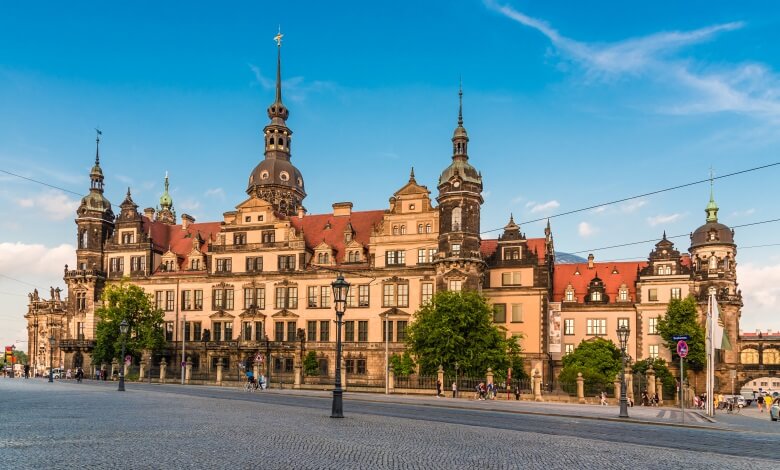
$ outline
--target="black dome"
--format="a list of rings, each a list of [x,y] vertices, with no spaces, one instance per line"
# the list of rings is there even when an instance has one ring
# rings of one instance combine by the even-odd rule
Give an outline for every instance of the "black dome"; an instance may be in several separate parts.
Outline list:
[[[301,172],[291,163],[287,160],[275,158],[269,158],[260,162],[250,174],[248,191],[257,186],[268,186],[273,185],[289,187],[298,191],[305,196],[304,184]]]
[[[733,233],[731,229],[726,225],[716,222],[708,222],[695,230],[691,235],[691,248],[695,248],[700,246],[709,245],[734,244]]]

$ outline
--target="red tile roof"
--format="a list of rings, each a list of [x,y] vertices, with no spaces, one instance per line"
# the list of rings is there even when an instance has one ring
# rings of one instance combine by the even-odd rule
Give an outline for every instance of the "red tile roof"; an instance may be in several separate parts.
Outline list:
[[[527,245],[530,251],[536,250],[539,261],[543,262],[545,258],[545,246],[546,242],[545,238],[532,238],[527,240]],[[484,239],[481,241],[480,250],[483,258],[488,258],[494,254],[498,245],[498,239]]]
[[[169,249],[178,255],[183,257],[190,253],[193,247],[193,237],[199,235],[203,241],[199,248],[205,254],[208,250],[208,243],[216,238],[216,234],[220,232],[221,222],[192,223],[188,225],[187,230],[183,230],[181,225],[172,225],[150,220],[144,216],[143,221],[143,230],[150,235],[155,246],[164,253]]]
[[[566,287],[571,283],[575,293],[575,297],[578,302],[583,302],[588,290],[589,283],[597,275],[605,284],[605,293],[609,296],[610,302],[614,302],[618,297],[618,292],[621,285],[625,284],[629,291],[629,297],[631,301],[636,301],[636,292],[637,268],[642,268],[647,265],[647,261],[630,261],[628,262],[614,262],[594,263],[594,267],[589,269],[587,263],[575,264],[556,264],[553,282],[554,289],[553,294],[553,301],[560,302],[564,300]],[[579,271],[579,275],[574,273]]]
[[[305,215],[302,219],[295,216],[290,217],[291,226],[299,230],[303,230],[304,238],[307,246],[312,249],[324,241],[328,245],[335,250],[337,263],[343,262],[346,244],[344,234],[347,223],[351,223],[354,233],[354,240],[368,247],[373,227],[382,222],[385,211],[381,210],[352,212],[350,216],[334,216],[330,214]]]

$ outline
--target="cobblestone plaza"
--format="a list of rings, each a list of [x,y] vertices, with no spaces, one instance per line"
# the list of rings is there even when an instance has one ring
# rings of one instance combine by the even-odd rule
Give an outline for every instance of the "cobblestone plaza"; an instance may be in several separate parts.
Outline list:
[[[767,450],[767,442],[776,442],[776,436],[637,424],[591,421],[574,418],[515,415],[487,410],[465,410],[445,407],[346,401],[345,420],[329,419],[330,401],[326,398],[289,395],[283,392],[249,393],[236,389],[129,384],[127,393],[117,393],[114,383],[82,383],[0,379],[0,391],[4,399],[4,418],[0,424],[0,468],[319,468],[652,468],[777,468],[777,461],[754,458]],[[675,444],[664,444],[664,439],[646,439],[648,446],[619,442],[623,436],[634,435],[642,440],[652,430]],[[505,428],[526,426],[537,428],[535,433]],[[733,442],[727,449],[721,443]],[[559,435],[566,428],[569,435]]]

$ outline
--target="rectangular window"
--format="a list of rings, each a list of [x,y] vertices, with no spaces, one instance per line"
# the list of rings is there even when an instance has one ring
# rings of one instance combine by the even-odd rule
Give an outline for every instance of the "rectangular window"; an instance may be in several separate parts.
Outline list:
[[[409,284],[397,284],[397,307],[408,307],[409,303]]]
[[[586,334],[593,336],[602,335],[606,335],[606,319],[586,319]]]
[[[449,290],[453,292],[460,292],[462,289],[462,280],[450,280],[449,283]]]
[[[323,308],[330,308],[331,291],[331,287],[327,286],[320,286],[320,306]]]
[[[213,309],[217,310],[222,308],[224,303],[224,290],[220,289],[214,289],[213,292]]]
[[[247,321],[243,322],[243,339],[246,341],[250,341],[252,338],[252,323],[250,322],[245,322]]]
[[[279,271],[291,271],[295,269],[295,255],[279,255],[278,258],[278,267]]]
[[[297,287],[277,287],[276,290],[276,305],[275,303],[277,309],[294,309],[298,307],[298,292]]]
[[[83,322],[78,322],[77,325],[77,339],[79,340],[83,340],[85,339],[85,335],[84,324]]]
[[[212,323],[213,335],[213,341],[218,341],[216,342],[222,341],[222,323],[220,322],[214,322]]]
[[[264,230],[266,231],[262,231],[261,236],[262,243],[274,243],[275,241],[275,230]],[[259,217],[259,221],[262,221],[262,216],[257,216]]]
[[[123,266],[124,258],[120,257],[116,257],[118,258],[110,258],[109,262],[110,266],[110,272],[113,273],[122,273],[124,270]]]
[[[323,342],[328,342],[329,340],[329,329],[330,321],[326,320],[324,321],[320,321],[320,341]]]
[[[293,321],[289,321],[291,322],[287,322],[287,340],[288,342],[292,342],[296,341],[296,335],[297,331],[296,327],[297,323]]]
[[[671,291],[671,298],[674,299],[681,299],[681,288],[672,288]]]
[[[657,326],[658,328],[658,317],[648,318],[649,325],[648,323],[648,334],[657,335],[658,333]]]
[[[184,325],[184,332],[183,336],[186,341],[191,341],[190,333],[191,331],[191,322],[185,322]]]
[[[197,341],[201,340],[202,336],[202,329],[201,322],[192,322],[193,324],[193,340]]]
[[[506,304],[493,304],[493,323],[506,323]]]
[[[406,338],[406,331],[408,322],[406,321],[397,321],[396,330],[397,328],[397,336],[396,338],[397,342],[404,342]]]
[[[514,323],[523,322],[523,308],[522,310],[523,305],[521,304],[512,304],[511,307],[511,314],[512,316],[511,321]]]
[[[575,344],[564,344],[565,348],[564,352],[565,354],[569,354],[573,352],[575,348],[574,345]]]
[[[359,321],[358,324],[358,342],[367,342],[368,340],[368,321]]]
[[[76,307],[78,311],[82,311],[86,310],[87,306],[87,303],[86,292],[77,292],[76,295]]]
[[[648,300],[652,302],[654,301],[658,301],[658,296],[657,289],[653,288],[649,289],[648,290]]]
[[[284,339],[284,322],[277,321],[276,323],[275,321],[275,332],[274,341],[278,342],[282,342]]]
[[[418,249],[418,258],[417,263],[420,264],[424,264],[427,262],[426,255],[426,250],[424,249]]]
[[[317,335],[317,322],[315,321],[307,321],[307,341],[313,342],[316,341]]]
[[[393,251],[388,251],[384,254],[386,254],[386,265],[405,265],[405,250],[395,250]]]
[[[162,310],[164,306],[164,291],[155,291],[155,309],[160,310]]]
[[[358,304],[359,307],[369,307],[370,303],[370,285],[359,285],[358,288],[359,293]]]
[[[618,318],[617,324],[618,328],[625,327],[630,329],[630,322],[629,318]]]
[[[461,245],[459,244],[452,244],[451,249],[453,255],[459,255],[461,250]]]
[[[657,345],[649,345],[649,354],[650,358],[654,359],[658,357],[659,353],[659,346]]]
[[[366,365],[366,359],[357,359],[356,362],[356,375],[365,375],[367,370]]]
[[[421,302],[422,306],[430,304],[433,294],[433,283],[421,283]]]
[[[233,340],[233,331],[232,333],[233,327],[233,323],[231,322],[225,322],[224,325],[225,341],[229,341]]]
[[[309,286],[307,289],[307,308],[315,308],[319,307],[317,287],[315,286]]]
[[[564,335],[574,335],[575,321],[574,319],[564,319]]]
[[[514,286],[521,285],[521,272],[506,272],[502,274],[502,286]]]
[[[169,291],[166,291],[166,311],[173,311],[175,308],[175,291],[171,290],[167,290]]]
[[[132,232],[122,232],[121,236],[122,244],[130,244],[134,243],[134,233]]]
[[[216,260],[216,271],[219,273],[230,273],[232,270],[232,258],[220,258]]]
[[[182,290],[181,293],[181,308],[183,311],[192,310],[192,290]]]
[[[131,272],[137,273],[145,271],[145,262],[146,256],[134,256],[130,258],[131,262]]]
[[[246,233],[240,232],[242,233],[235,233],[233,236],[233,241],[234,245],[245,245],[246,243]]]
[[[198,290],[194,290],[194,302],[193,309],[196,310],[202,310],[203,308],[203,291],[199,289]]]
[[[385,321],[385,319],[382,319],[382,342],[385,342],[386,337],[389,341],[393,341],[394,336],[393,335],[393,321]]]
[[[258,321],[254,322],[255,334],[255,338],[254,336],[255,341],[262,341],[264,338],[264,325],[262,321],[256,322]]]
[[[345,321],[344,324],[345,338],[345,342],[355,342],[355,321]]]
[[[565,292],[565,301],[568,302],[573,302],[574,300],[574,291],[570,289]]]
[[[262,272],[263,268],[263,257],[246,257],[246,272]]]
[[[395,306],[395,284],[383,284],[383,307],[391,307]]]
[[[165,323],[165,328],[166,326],[165,333],[166,341],[173,341],[174,323],[175,322],[169,321]]]

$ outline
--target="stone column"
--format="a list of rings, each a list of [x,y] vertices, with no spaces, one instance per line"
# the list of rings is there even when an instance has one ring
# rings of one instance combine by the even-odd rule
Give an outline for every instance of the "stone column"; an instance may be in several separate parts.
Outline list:
[[[614,396],[617,403],[621,402],[620,401],[621,389],[621,385],[620,374],[618,373],[614,381]]]
[[[578,371],[576,380],[577,386],[577,391],[578,403],[584,404],[585,402],[584,389],[584,379],[582,375],[583,374],[579,372]]]
[[[217,362],[216,375],[216,384],[218,385],[222,385],[223,367],[223,360],[222,358],[218,358]]]
[[[293,387],[295,389],[300,389],[302,381],[302,372],[303,374],[302,364],[299,359],[295,358],[295,371]]]
[[[118,371],[119,364],[117,359],[115,358],[114,358],[111,363],[111,370],[110,379],[113,380],[114,380],[114,375],[115,371]]]
[[[541,390],[541,383],[542,379],[541,374],[538,369],[536,370],[533,378],[533,386],[534,400],[538,402],[543,401]]]
[[[656,389],[655,372],[651,364],[646,371],[647,387],[647,392],[650,399],[655,395]]]
[[[143,381],[143,380],[145,376],[146,367],[146,363],[143,357],[142,358],[139,362],[139,381]]]
[[[260,365],[258,361],[255,361],[254,364],[253,369],[254,377],[258,380],[259,380],[260,374]]]
[[[494,384],[494,374],[491,367],[487,369],[486,378],[486,384]]]
[[[663,383],[661,379],[656,377],[655,382],[655,386],[656,392],[658,395],[658,406],[664,405],[663,404]]]
[[[634,401],[633,384],[633,372],[631,366],[627,365],[625,373],[626,375],[626,381],[627,397]]]
[[[191,378],[192,368],[192,364],[193,366],[192,360],[190,356],[187,356],[187,358],[185,364],[185,384],[189,384]]]
[[[392,364],[390,364],[388,375],[388,385],[389,393],[394,393],[394,381],[395,379],[394,368]]]
[[[166,373],[167,363],[164,357],[161,361],[160,366],[160,384],[165,383],[166,379]]]
[[[341,374],[342,390],[346,390],[347,389],[346,370],[345,359],[342,355],[341,366]]]
[[[444,380],[444,373],[443,366],[439,365],[437,372],[437,380],[440,385],[441,383],[441,391],[443,394],[445,389]]]

